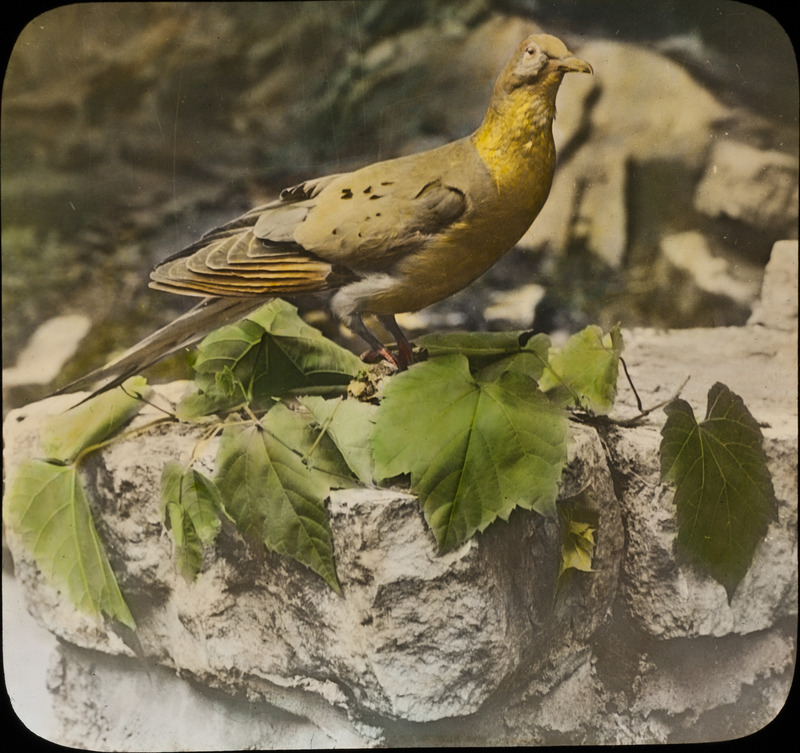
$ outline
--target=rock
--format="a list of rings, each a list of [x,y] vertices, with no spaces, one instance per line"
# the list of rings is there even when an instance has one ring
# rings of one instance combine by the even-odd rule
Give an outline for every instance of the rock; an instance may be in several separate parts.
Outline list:
[[[2,379],[4,389],[24,385],[46,385],[58,376],[62,367],[76,351],[81,341],[90,329],[90,319],[82,315],[65,315],[49,319],[37,328],[20,354],[14,367],[3,369]]]
[[[742,637],[732,636],[707,646],[712,655],[703,658],[690,650],[691,642],[686,640],[665,641],[644,659],[636,697],[629,712],[668,720],[662,729],[667,733],[663,742],[673,743],[695,741],[698,726],[704,729],[704,740],[727,740],[745,736],[761,729],[774,719],[775,712],[783,703],[788,686],[783,684],[782,696],[771,691],[769,687],[776,677],[787,678],[794,670],[794,640],[789,632],[775,630]],[[760,703],[752,704],[747,718],[740,717],[722,722],[714,718],[720,708],[740,708],[742,699],[748,692],[760,696]],[[708,682],[713,672],[714,682]]]
[[[793,329],[774,329],[768,326],[746,326],[660,331],[649,328],[625,330],[625,358],[634,381],[645,404],[655,404],[671,397],[686,379],[680,395],[699,412],[705,408],[707,391],[715,381],[721,381],[742,397],[756,418],[768,425],[764,433],[789,436],[796,432],[795,418],[797,407],[797,345]],[[797,242],[787,242],[774,245],[775,266],[770,262],[773,271],[764,279],[761,299],[755,310],[762,311],[773,300],[779,301],[786,312],[797,310],[798,292],[797,263],[792,257]],[[616,407],[622,414],[635,411],[631,389],[621,382]]]
[[[527,513],[516,514],[455,551],[439,558],[413,498],[399,490],[339,491],[330,498],[330,511],[343,597],[337,596],[304,568],[274,555],[255,556],[232,532],[225,532],[196,583],[186,584],[171,565],[169,539],[161,535],[156,482],[165,459],[189,457],[203,428],[174,424],[111,447],[87,463],[84,474],[100,530],[138,624],[138,660],[119,636],[77,611],[44,582],[10,531],[7,540],[32,613],[65,643],[50,683],[71,742],[99,740],[120,750],[120,739],[146,742],[155,718],[167,727],[163,739],[193,740],[203,730],[211,747],[228,737],[245,747],[400,745],[412,742],[605,743],[694,740],[729,708],[737,720],[744,686],[759,700],[748,719],[767,722],[780,706],[791,678],[792,629],[796,616],[796,394],[775,387],[795,384],[795,376],[750,330],[772,333],[772,348],[794,349],[792,334],[751,327],[668,333],[626,332],[626,359],[647,405],[674,390],[685,367],[694,373],[684,395],[698,409],[712,380],[721,378],[742,394],[757,419],[771,422],[764,430],[781,513],[729,607],[722,587],[674,560],[670,492],[659,483],[656,456],[661,420],[656,413],[640,428],[604,432],[601,443],[591,429],[576,426],[561,506],[590,505],[599,519],[593,573],[577,573],[553,600],[558,533],[554,525]],[[5,467],[9,478],[22,458],[37,454],[37,425],[45,414],[64,409],[76,399],[68,394],[11,413],[5,425]],[[145,707],[122,703],[145,682],[157,685]],[[213,443],[199,457],[200,468],[213,472]],[[630,391],[620,386],[620,413],[631,409]],[[615,470],[615,485],[605,469],[606,451]],[[135,733],[146,711],[149,725]],[[743,735],[754,729],[738,720]]]
[[[519,243],[522,248],[530,249],[546,245],[558,252],[563,251],[569,243],[579,245],[595,254],[612,267],[618,268],[622,265],[628,241],[627,227],[628,217],[626,155],[617,148],[598,143],[590,158],[582,152],[558,169],[548,201],[537,219]]]
[[[331,746],[400,745],[421,741],[623,743],[686,740],[732,728],[745,734],[768,721],[783,702],[792,673],[797,604],[797,522],[796,339],[793,332],[757,326],[669,332],[625,331],[626,359],[646,406],[674,392],[686,371],[693,375],[682,394],[700,413],[708,386],[720,379],[741,395],[763,429],[780,511],[729,605],[723,587],[675,558],[672,491],[660,483],[657,456],[662,418],[655,412],[641,428],[604,430],[601,444],[591,430],[576,426],[561,506],[590,504],[599,518],[593,574],[578,573],[555,602],[552,591],[558,534],[551,523],[519,513],[452,553],[438,557],[414,499],[401,491],[368,489],[331,495],[330,512],[344,597],[338,597],[300,566],[272,555],[256,556],[228,531],[194,585],[176,576],[160,525],[156,482],[165,459],[189,457],[202,428],[176,424],[111,447],[86,465],[84,479],[125,595],[138,619],[139,656],[160,666],[144,670],[120,637],[74,609],[42,579],[9,530],[6,537],[33,614],[65,643],[50,683],[71,742],[102,740],[113,748],[121,738],[148,741],[147,732],[135,733],[145,712],[168,727],[162,739],[191,740],[201,730],[210,745],[228,739],[261,748],[318,742]],[[5,426],[5,468],[10,477],[21,458],[38,454],[37,427],[44,415],[66,409],[77,397],[67,395],[11,412]],[[789,273],[792,244],[779,244],[762,292],[796,307],[796,279]],[[122,702],[144,682],[157,684],[153,704],[131,708]],[[618,410],[623,416],[633,409],[630,390],[621,383]],[[198,457],[201,468],[213,473],[213,443]],[[210,689],[224,691],[213,702],[222,713],[208,716]],[[166,396],[173,401],[185,387],[178,383]],[[614,468],[615,485],[606,471],[605,452]]]
[[[173,567],[169,538],[162,535],[159,483],[165,461],[189,458],[204,428],[176,423],[115,443],[86,463],[83,478],[97,523],[122,590],[137,620],[137,642],[144,657],[225,692],[278,704],[279,688],[308,699],[310,719],[331,705],[346,718],[362,719],[378,713],[382,718],[424,722],[474,713],[503,687],[525,684],[533,677],[546,685],[559,681],[587,647],[615,591],[622,537],[619,512],[598,437],[583,427],[574,430],[571,466],[562,493],[567,499],[591,488],[590,505],[600,521],[595,555],[596,577],[574,580],[554,603],[560,536],[558,525],[533,514],[519,513],[454,551],[439,557],[416,500],[402,491],[367,489],[332,493],[329,510],[343,597],[299,565],[277,555],[253,553],[235,533],[223,533],[197,581],[188,584]],[[34,612],[52,631],[71,644],[113,655],[133,653],[117,636],[86,615],[79,613],[44,581],[11,531],[8,539],[19,577],[36,595]],[[6,426],[6,466],[10,479],[21,458],[35,454],[38,421],[66,403],[60,397],[10,414]],[[212,441],[197,459],[200,468],[211,474],[216,450]],[[154,416],[149,408],[137,420],[143,423]]]
[[[590,250],[612,268],[618,268],[622,266],[628,243],[628,234],[629,210],[627,200],[628,183],[626,161],[614,158],[606,151],[602,169],[597,170],[592,180],[576,181],[578,188],[575,198],[576,207],[573,214],[572,241]]]
[[[763,150],[746,143],[726,139],[717,142],[711,154],[705,174],[698,187],[695,198],[695,205],[698,211],[714,218],[727,217],[759,229],[788,233],[796,232],[798,217],[798,167],[796,155],[775,150]]]
[[[707,390],[719,380],[741,397],[762,428],[766,453],[779,506],[778,517],[757,549],[753,564],[728,605],[723,587],[676,560],[674,549],[675,522],[671,488],[660,484],[657,453],[663,419],[607,439],[612,465],[619,473],[617,481],[622,497],[628,542],[624,564],[624,594],[631,615],[640,628],[661,638],[745,634],[764,629],[797,610],[797,345],[795,333],[752,325],[738,328],[714,328],[664,332],[643,330],[625,331],[625,358],[645,407],[668,399],[679,388],[684,375],[690,377],[680,395],[691,404],[699,421],[704,417]],[[789,312],[797,308],[797,264],[787,258],[796,254],[796,243],[776,244],[772,271],[765,281],[761,301],[780,300]],[[633,409],[630,390],[621,386],[617,409]]]
[[[660,482],[657,454],[663,417],[656,411],[640,427],[592,429],[575,425],[561,508],[590,507],[598,521],[593,573],[575,573],[554,599],[559,533],[554,523],[519,511],[452,553],[438,557],[415,500],[400,489],[336,491],[329,506],[343,596],[338,596],[300,565],[272,554],[258,555],[226,528],[197,581],[190,584],[175,574],[169,537],[162,535],[158,497],[159,471],[168,458],[188,460],[204,428],[174,423],[113,445],[87,462],[83,473],[100,532],[138,625],[135,644],[77,610],[45,582],[10,529],[5,536],[31,613],[61,641],[49,683],[69,742],[125,749],[151,747],[153,726],[164,725],[161,740],[192,741],[202,735],[209,748],[224,748],[226,738],[244,747],[409,745],[416,744],[634,743],[696,740],[751,732],[771,719],[785,699],[793,672],[797,611],[797,377],[795,331],[771,329],[765,324],[668,332],[625,330],[625,359],[646,407],[670,397],[687,373],[692,374],[681,395],[701,414],[709,386],[719,379],[740,395],[761,425],[780,510],[729,604],[723,587],[675,557],[672,490]],[[38,428],[45,415],[64,410],[80,396],[65,395],[12,412],[5,423],[5,468],[8,482],[22,458],[38,455]],[[776,244],[761,296],[798,307],[793,243]],[[621,382],[616,412],[623,417],[635,411],[631,390]],[[199,468],[213,474],[215,450],[213,441],[197,457]],[[186,384],[173,384],[157,400],[176,400]],[[124,700],[141,693],[142,683],[153,687],[134,708]],[[149,407],[136,419],[141,426],[159,413]]]
[[[601,92],[591,110],[591,128],[603,141],[614,143],[635,161],[642,162],[661,159],[678,160],[693,165],[702,160],[708,149],[708,134],[713,125],[729,114],[729,110],[692,77],[683,66],[659,53],[641,46],[606,40],[595,40],[582,46],[582,54],[593,64]],[[597,144],[593,136],[591,153]]]
[[[661,438],[659,428],[654,426],[621,433],[613,442],[612,462],[619,474],[628,542],[623,568],[626,575],[624,593],[629,612],[638,628],[662,639],[707,636],[741,635],[764,630],[797,611],[797,562],[796,458],[796,438],[768,439],[766,443],[767,458],[779,502],[778,521],[771,524],[743,581],[739,584],[729,606],[725,590],[719,583],[699,573],[676,557],[675,542],[676,529],[672,487],[660,483],[658,449]]]
[[[703,291],[715,295],[728,297],[737,303],[748,305],[755,300],[759,292],[758,283],[752,279],[739,279],[732,273],[731,266],[726,259],[712,254],[705,236],[696,230],[682,233],[664,236],[661,241],[661,251],[665,258],[673,267],[686,273],[694,284]]]
[[[404,331],[421,333],[433,331],[440,329],[467,329],[467,317],[460,311],[451,309],[447,304],[443,303],[430,307],[419,312],[400,314],[396,316],[397,322]]]
[[[244,699],[236,703],[221,693],[211,694],[173,671],[132,659],[89,651],[70,644],[62,644],[56,649],[49,675],[49,689],[63,700],[56,707],[61,735],[56,738],[60,744],[90,750],[215,751],[326,748],[359,748],[373,746],[381,740],[380,730],[363,725],[357,728],[330,707],[320,707],[314,721],[257,701]],[[286,689],[284,705],[290,706],[291,689]],[[79,699],[102,699],[102,703],[82,703]]]
[[[561,160],[547,204],[520,244],[525,249],[547,244],[558,253],[575,240],[614,268],[621,266],[630,243],[628,236],[631,188],[629,174],[632,167],[665,160],[691,171],[703,166],[708,147],[708,136],[713,125],[729,112],[710,93],[688,75],[684,68],[660,54],[640,47],[613,41],[594,40],[582,46],[580,52],[595,68],[595,77],[567,83],[558,95],[560,111],[573,110],[572,118],[582,122],[580,129],[573,126],[569,132],[581,131],[591,148],[567,150],[567,160]],[[671,102],[665,110],[663,102]]]
[[[779,330],[798,331],[798,299],[797,292],[798,270],[798,240],[777,242],[773,248],[763,277],[761,295],[748,322],[751,325],[759,325]]]
[[[530,327],[533,320],[536,307],[545,294],[544,288],[540,285],[523,285],[510,291],[497,291],[492,294],[490,304],[485,308],[484,315],[487,321],[497,324],[509,329],[525,329]]]

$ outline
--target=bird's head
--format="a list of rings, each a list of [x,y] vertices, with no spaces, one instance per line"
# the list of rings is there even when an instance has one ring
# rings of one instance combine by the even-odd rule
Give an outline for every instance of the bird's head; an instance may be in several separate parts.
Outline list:
[[[589,63],[573,55],[561,40],[546,33],[528,36],[518,47],[499,77],[497,84],[504,92],[510,92],[519,87],[540,87],[548,89],[553,85],[557,88],[564,74],[568,72],[594,73]]]
[[[534,163],[545,172],[554,165],[555,154],[551,126],[556,114],[556,95],[565,72],[594,73],[591,65],[571,53],[562,41],[552,35],[538,34],[529,36],[521,42],[496,81],[492,97],[482,124],[471,138],[480,155],[496,174],[513,173],[520,164],[529,165]],[[520,161],[520,155],[528,155],[525,160]]]

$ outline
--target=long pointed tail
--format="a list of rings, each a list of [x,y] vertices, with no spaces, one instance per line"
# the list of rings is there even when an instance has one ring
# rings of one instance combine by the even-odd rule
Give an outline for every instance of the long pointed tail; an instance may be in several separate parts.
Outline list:
[[[184,314],[139,342],[120,356],[103,366],[83,376],[55,392],[61,394],[90,386],[102,381],[89,396],[82,402],[117,386],[131,376],[139,373],[163,358],[199,340],[212,330],[243,317],[268,301],[269,297],[245,298],[207,298]]]

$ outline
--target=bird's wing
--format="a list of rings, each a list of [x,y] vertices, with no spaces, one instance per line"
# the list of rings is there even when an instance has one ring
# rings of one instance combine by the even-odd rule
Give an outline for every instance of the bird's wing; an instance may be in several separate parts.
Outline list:
[[[329,261],[343,266],[358,274],[379,271],[390,265],[400,256],[416,251],[457,223],[467,211],[469,202],[463,183],[466,178],[453,179],[458,164],[464,169],[464,160],[475,156],[465,139],[426,152],[377,163],[338,177],[320,191],[302,222],[296,226],[292,237],[302,247]],[[272,236],[272,219],[265,212],[256,226],[256,235]],[[467,167],[462,176],[470,175]]]
[[[339,175],[331,175],[285,189],[277,200],[250,210],[236,219],[206,233],[196,242],[162,262],[151,274],[151,287],[176,293],[201,297],[245,297],[269,295],[290,295],[323,290],[338,286],[347,275],[332,264],[306,251],[292,239],[292,233],[297,224],[303,221],[319,192]],[[274,228],[269,238],[259,238],[255,232],[255,227],[263,216],[272,217]]]
[[[349,276],[346,272],[290,243],[268,246],[254,235],[252,228],[227,234],[201,246],[188,255],[176,257],[162,264],[151,273],[151,287],[185,295],[227,297],[237,297],[294,295],[337,287]]]
[[[280,296],[336,288],[364,273],[385,269],[398,256],[412,252],[459,220],[469,204],[464,190],[448,182],[447,176],[463,158],[461,141],[428,152],[378,163],[350,173],[328,176],[285,189],[278,200],[253,209],[229,223],[207,233],[199,241],[163,262],[152,272],[152,287],[186,295],[236,297],[270,294]]]

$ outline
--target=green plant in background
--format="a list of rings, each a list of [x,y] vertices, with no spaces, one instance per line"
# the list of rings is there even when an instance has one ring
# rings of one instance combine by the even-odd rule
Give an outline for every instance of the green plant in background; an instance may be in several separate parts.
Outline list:
[[[213,547],[223,519],[230,520],[249,543],[291,557],[315,572],[336,592],[340,592],[326,502],[332,490],[408,480],[441,552],[452,550],[518,508],[561,521],[562,545],[559,586],[566,572],[590,571],[599,522],[587,509],[557,505],[559,485],[567,459],[569,419],[600,420],[613,406],[623,343],[618,326],[606,334],[593,325],[574,335],[560,350],[552,348],[548,337],[523,332],[426,335],[418,340],[428,359],[385,379],[382,396],[364,402],[345,395],[349,386],[369,379],[370,371],[351,353],[332,343],[303,321],[292,306],[277,298],[241,321],[213,332],[197,347],[195,389],[172,414],[156,421],[211,421],[210,435],[220,434],[215,476],[209,479],[190,463],[167,462],[161,478],[162,520],[172,534],[176,569],[190,581],[201,571],[205,550]],[[78,470],[87,454],[127,435],[120,432],[144,403],[146,383],[136,377],[119,390],[100,396],[53,420],[40,437],[46,459],[25,461],[10,488],[5,503],[6,523],[20,533],[42,573],[80,608],[134,626],[94,525]],[[687,404],[677,399],[668,405],[661,453],[664,478],[676,486],[679,549],[694,563],[724,585],[730,597],[746,571],[773,512],[774,499],[757,426],[738,397],[716,384],[706,421],[697,426]]]

